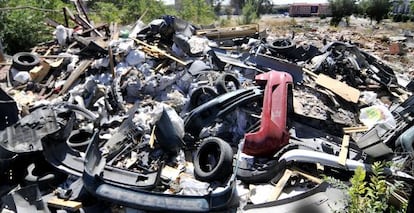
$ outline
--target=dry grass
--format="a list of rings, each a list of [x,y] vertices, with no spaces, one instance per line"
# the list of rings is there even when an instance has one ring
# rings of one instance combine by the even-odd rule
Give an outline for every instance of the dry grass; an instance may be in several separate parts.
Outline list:
[[[410,30],[414,29],[414,22],[407,22],[403,23],[397,23],[397,27],[400,29],[406,30]]]

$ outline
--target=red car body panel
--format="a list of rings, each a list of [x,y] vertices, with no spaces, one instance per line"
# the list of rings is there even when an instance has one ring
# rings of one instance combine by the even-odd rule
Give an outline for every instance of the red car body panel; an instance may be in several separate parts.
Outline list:
[[[263,103],[263,107],[261,117],[261,125],[259,131],[245,134],[245,141],[243,151],[246,154],[254,156],[269,156],[274,154],[289,142],[289,133],[286,127],[287,119],[288,89],[293,80],[290,74],[283,72],[271,71],[256,76],[255,81],[256,79],[257,84],[265,84]]]

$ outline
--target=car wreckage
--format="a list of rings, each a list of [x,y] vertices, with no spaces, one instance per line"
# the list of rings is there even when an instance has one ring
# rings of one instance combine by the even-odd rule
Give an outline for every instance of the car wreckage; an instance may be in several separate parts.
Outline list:
[[[399,161],[404,167],[387,166],[383,172],[392,180],[399,180],[411,188],[414,178],[412,169],[414,98],[406,88],[399,84],[393,70],[378,59],[351,44],[335,41],[321,48],[297,45],[292,38],[269,40],[257,31],[243,31],[225,36],[213,36],[217,31],[203,30],[173,16],[164,16],[145,25],[137,23],[128,36],[115,39],[108,28],[92,28],[86,24],[84,31],[74,32],[56,47],[53,43],[45,44],[32,53],[18,53],[12,58],[13,64],[7,68],[7,86],[14,91],[14,98],[4,89],[0,90],[0,159],[2,208],[8,212],[49,212],[54,209],[90,212],[107,211],[115,205],[148,211],[203,212],[221,211],[266,212],[323,212],[344,210],[347,205],[345,191],[319,178],[321,174],[347,181],[359,166],[371,173],[373,162],[379,160]],[[361,109],[378,105],[382,97],[387,99],[388,120],[383,119],[383,111],[371,110],[371,117],[381,113],[381,118],[361,127]],[[220,44],[243,47],[245,51],[235,53]],[[21,93],[32,98],[28,103],[18,98]],[[59,30],[72,30],[60,25]],[[47,56],[51,52],[60,54]]]

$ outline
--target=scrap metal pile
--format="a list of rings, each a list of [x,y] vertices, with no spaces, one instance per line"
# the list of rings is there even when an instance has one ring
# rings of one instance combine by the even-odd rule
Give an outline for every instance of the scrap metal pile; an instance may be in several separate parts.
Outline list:
[[[403,181],[406,190],[393,193],[400,203],[407,202],[414,177],[412,168],[414,99],[404,85],[400,85],[392,69],[373,56],[350,44],[336,41],[319,48],[312,45],[296,45],[294,39],[286,38],[271,40],[259,32],[256,26],[202,30],[173,16],[164,16],[145,25],[139,21],[130,31],[119,36],[113,28],[105,25],[95,29],[83,18],[82,29],[70,29],[61,25],[56,26],[57,43],[46,43],[35,47],[31,53],[19,53],[13,56],[12,66],[2,66],[3,80],[6,85],[0,92],[0,173],[1,206],[4,212],[42,212],[59,211],[109,212],[121,207],[151,211],[205,212],[210,211],[283,212],[338,211],[346,208],[347,192],[324,181],[322,175],[331,177],[347,182],[357,167],[363,167],[369,174],[372,162],[380,160],[399,162],[400,167],[393,165],[384,169],[388,182]]]

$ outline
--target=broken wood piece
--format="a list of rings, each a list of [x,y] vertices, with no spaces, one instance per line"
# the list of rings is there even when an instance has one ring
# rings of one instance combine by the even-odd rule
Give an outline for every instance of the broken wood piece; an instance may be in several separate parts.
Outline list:
[[[346,159],[347,159],[349,143],[350,137],[349,135],[344,135],[343,138],[341,148],[339,155],[338,163],[344,166],[346,165]]]
[[[46,81],[46,85],[49,85],[47,86],[51,85],[52,81],[53,81],[55,76],[52,74],[53,75],[49,76],[48,80]],[[40,92],[39,95],[39,96],[43,96],[46,91],[46,87],[43,87]]]
[[[146,42],[133,38],[133,40],[137,42],[137,43],[145,46],[149,48],[153,51],[155,51],[173,60],[182,65],[186,66],[187,64],[187,63],[169,54],[165,51],[155,46],[147,44]]]
[[[322,171],[324,171],[324,166],[318,162],[317,164],[316,162],[316,166],[317,170]]]
[[[355,103],[359,102],[358,101],[360,96],[360,92],[359,90],[349,86],[347,84],[332,78],[323,74],[319,74],[315,82],[317,84],[330,90],[334,93],[338,95],[346,100]]]
[[[369,128],[366,126],[361,126],[357,127],[347,127],[343,128],[344,133],[347,134],[352,133],[363,132],[368,131]]]
[[[308,74],[313,77],[316,77],[317,79],[318,76],[319,75],[310,70],[305,68],[302,68],[302,71]]]
[[[64,200],[56,197],[54,197],[47,201],[47,204],[52,207],[63,209],[74,212],[80,210],[78,209],[82,208],[82,203],[77,201]]]
[[[281,178],[277,183],[273,191],[268,198],[267,201],[268,202],[274,201],[278,199],[281,194],[283,189],[287,182],[290,178],[293,173],[291,170],[287,169],[286,169],[282,177]]]
[[[47,62],[43,61],[42,60],[40,65],[35,67],[29,71],[29,73],[31,77],[32,80],[38,83],[40,82],[46,77],[49,72],[51,68],[51,67]]]
[[[69,18],[70,19],[76,24],[78,25],[82,25],[76,18],[73,14],[71,10],[69,8],[65,7],[64,6],[64,10],[65,10],[67,15]]]
[[[77,0],[77,4],[78,2],[77,6],[79,6],[81,12],[84,17],[88,23],[92,23],[91,22],[89,18],[86,10],[84,6],[85,2],[83,0],[81,1],[82,0]]]
[[[248,25],[243,25],[235,27],[227,27],[221,28],[205,29],[197,30],[195,35],[201,35],[205,36],[210,39],[226,39],[239,37],[243,37],[252,36],[258,33],[259,31],[259,25],[257,24],[250,24]]]
[[[156,140],[155,131],[156,125],[154,125],[152,130],[151,133],[149,142],[150,148],[154,149],[152,148],[154,148],[155,138]]]
[[[93,28],[92,28],[82,31],[83,32],[79,35],[84,35],[91,32],[91,31],[103,29],[102,28],[108,27],[108,24],[101,24],[97,26]]]
[[[59,23],[49,18],[47,18],[46,17],[45,22],[47,25],[55,28],[60,25]]]
[[[10,71],[10,66],[0,66],[0,82],[7,82],[7,78],[8,74]]]
[[[112,47],[109,45],[108,49],[109,57],[110,72],[111,72],[113,78],[117,77],[115,75],[114,63],[113,56],[113,54]]]
[[[317,74],[305,68],[302,68],[303,72],[307,73],[308,74],[312,77],[316,78],[315,83],[331,91],[337,95],[338,95],[344,99],[351,102],[356,103],[358,102],[360,96],[360,92],[359,90],[348,85],[347,84],[323,74]]]
[[[300,170],[295,168],[293,171],[294,174],[297,174],[302,176],[315,183],[320,184],[324,181],[323,180],[319,178],[306,173]]]
[[[61,90],[59,93],[59,95],[61,95],[67,92],[67,91],[72,85],[79,77],[79,76],[83,74],[86,69],[91,65],[92,61],[93,60],[85,60],[81,62],[80,62],[79,66],[73,71],[66,81]]]
[[[110,31],[111,36],[110,40],[118,40],[119,38],[119,33],[118,24],[113,22],[110,25]]]
[[[68,28],[69,28],[69,25],[68,16],[67,12],[65,8],[62,8],[64,17],[65,27]]]

